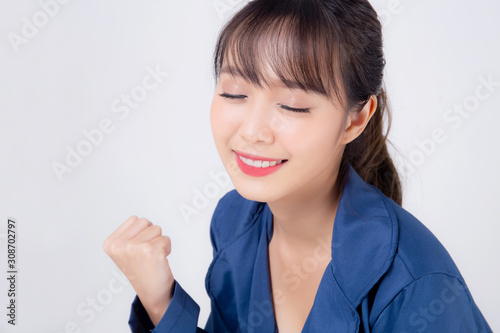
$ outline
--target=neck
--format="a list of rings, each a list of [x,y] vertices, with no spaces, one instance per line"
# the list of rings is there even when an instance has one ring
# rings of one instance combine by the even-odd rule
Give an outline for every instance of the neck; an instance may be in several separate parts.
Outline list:
[[[333,186],[311,186],[309,191],[302,191],[293,198],[288,197],[282,199],[278,202],[268,202],[268,205],[273,215],[273,234],[272,239],[275,244],[280,244],[281,252],[288,253],[292,256],[310,252],[314,248],[320,246],[324,248],[330,253],[330,249],[332,238],[333,226],[337,210],[339,200],[341,195],[335,195],[334,188],[336,182],[336,178],[331,184]]]

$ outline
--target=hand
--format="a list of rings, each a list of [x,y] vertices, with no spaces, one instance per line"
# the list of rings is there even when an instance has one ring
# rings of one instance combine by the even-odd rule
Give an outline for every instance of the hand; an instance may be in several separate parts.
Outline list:
[[[161,227],[153,224],[145,218],[139,218],[133,215],[121,225],[104,241],[103,248],[113,261],[129,280],[155,327],[164,314],[172,298],[174,285],[174,279],[166,257],[170,254],[171,248],[170,238],[162,235]]]

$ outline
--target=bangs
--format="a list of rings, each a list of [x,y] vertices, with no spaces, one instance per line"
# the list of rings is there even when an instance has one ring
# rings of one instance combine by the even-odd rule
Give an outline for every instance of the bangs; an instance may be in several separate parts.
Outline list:
[[[222,69],[232,75],[238,75],[255,85],[259,87],[273,87],[273,78],[265,74],[271,72],[288,88],[296,88],[321,95],[333,101],[337,99],[342,104],[342,94],[339,88],[341,80],[338,60],[339,49],[336,36],[327,15],[323,14],[319,3],[313,0],[292,2],[284,1],[267,1],[254,6],[252,1],[227,23],[220,35],[216,47],[214,61],[215,78],[219,78]]]

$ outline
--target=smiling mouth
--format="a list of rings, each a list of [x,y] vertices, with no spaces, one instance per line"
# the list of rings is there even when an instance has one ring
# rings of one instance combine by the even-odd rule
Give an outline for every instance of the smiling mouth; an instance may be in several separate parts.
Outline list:
[[[279,170],[288,160],[286,159],[274,159],[246,153],[233,150],[234,157],[239,168],[244,174],[254,177],[261,177],[269,175]]]
[[[233,150],[237,157],[245,164],[251,167],[258,168],[267,168],[272,167],[278,165],[287,161],[287,159],[276,159],[265,157],[260,156],[239,151]]]
[[[274,166],[282,163],[288,160],[280,160],[268,161],[258,160],[254,160],[238,155],[239,159],[245,163],[246,164],[253,167],[260,168],[266,168]]]

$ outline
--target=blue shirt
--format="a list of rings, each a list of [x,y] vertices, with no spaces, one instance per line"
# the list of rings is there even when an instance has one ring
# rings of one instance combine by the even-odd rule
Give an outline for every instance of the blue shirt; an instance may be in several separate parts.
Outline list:
[[[350,165],[335,217],[331,244],[325,244],[331,251],[332,258],[323,275],[312,307],[301,332],[440,332],[492,332],[475,303],[459,271],[446,250],[429,230],[412,215],[386,196],[377,188],[363,181]],[[278,332],[274,315],[268,259],[268,245],[273,233],[272,214],[267,204],[245,199],[235,189],[225,194],[218,202],[211,221],[210,234],[214,257],[206,275],[205,286],[211,301],[211,312],[204,329],[197,327],[199,307],[176,280],[172,301],[158,325],[154,326],[137,296],[132,303],[129,325],[133,332],[153,332],[157,333],[176,332],[230,332],[255,333]],[[300,277],[291,274],[290,282]],[[318,245],[325,247],[318,239]]]

